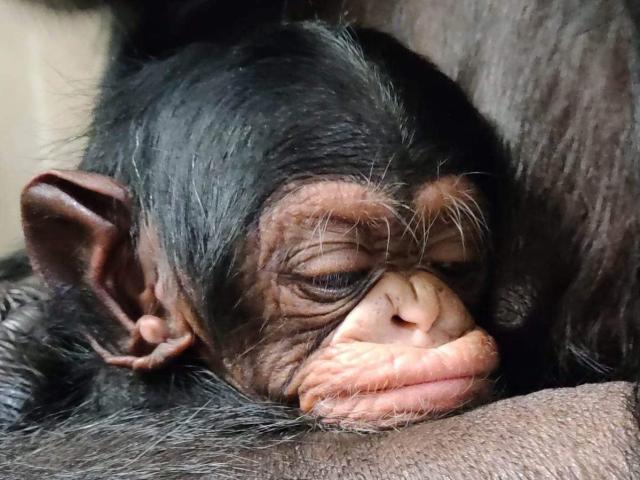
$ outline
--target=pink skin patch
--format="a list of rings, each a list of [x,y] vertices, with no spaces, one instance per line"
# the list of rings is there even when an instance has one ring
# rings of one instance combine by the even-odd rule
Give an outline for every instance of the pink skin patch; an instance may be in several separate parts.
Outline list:
[[[264,333],[274,339],[274,354],[261,356],[256,365],[258,377],[264,379],[267,396],[298,403],[301,409],[324,422],[357,427],[388,427],[450,412],[490,394],[492,382],[488,378],[497,367],[499,358],[495,343],[485,331],[477,327],[462,298],[472,306],[482,292],[486,256],[484,204],[480,191],[464,177],[448,176],[429,182],[415,190],[410,204],[399,204],[391,192],[345,181],[329,181],[288,187],[260,218],[257,262],[264,311],[259,313],[267,320]],[[314,279],[333,274],[372,272],[385,272],[354,307],[353,298],[334,297],[295,278]],[[317,347],[309,335],[325,325],[332,329]],[[285,323],[310,334],[299,339],[283,335]],[[403,220],[408,212],[414,212],[408,225]],[[284,282],[274,272],[286,273]]]

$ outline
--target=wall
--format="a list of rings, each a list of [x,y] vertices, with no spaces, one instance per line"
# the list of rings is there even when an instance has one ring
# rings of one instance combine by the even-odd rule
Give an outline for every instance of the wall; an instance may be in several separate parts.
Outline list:
[[[22,187],[37,171],[54,166],[69,167],[77,163],[83,144],[82,138],[78,138],[86,128],[97,85],[106,62],[111,16],[106,8],[76,9],[54,9],[47,7],[45,2],[13,0],[0,0],[0,255],[20,246],[19,193]]]

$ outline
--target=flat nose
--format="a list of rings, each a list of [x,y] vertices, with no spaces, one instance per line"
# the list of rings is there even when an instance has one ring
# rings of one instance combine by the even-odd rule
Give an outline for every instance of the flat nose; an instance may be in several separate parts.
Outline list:
[[[417,275],[413,275],[404,281],[401,294],[393,301],[396,312],[392,320],[402,326],[402,322],[414,325],[418,329],[425,333],[429,331],[439,316],[440,312],[440,300],[435,286],[432,282],[426,281]],[[394,282],[399,281],[394,278]]]
[[[331,338],[333,344],[348,341],[360,341],[376,343],[397,343],[426,348],[434,347],[451,340],[451,332],[437,328],[439,324],[447,325],[450,331],[452,326],[454,331],[468,328],[470,319],[457,297],[439,280],[427,272],[419,272],[408,275],[392,272],[385,274],[359,304],[350,312]],[[458,302],[453,309],[451,302]]]

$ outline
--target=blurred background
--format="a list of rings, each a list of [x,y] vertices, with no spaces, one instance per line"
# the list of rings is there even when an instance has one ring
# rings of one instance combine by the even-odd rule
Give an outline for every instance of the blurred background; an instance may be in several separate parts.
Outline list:
[[[129,11],[133,1],[75,0],[0,0],[0,256],[21,246],[19,207],[19,195],[23,186],[36,173],[50,167],[71,168],[79,162],[84,143],[83,135],[89,122],[94,98],[107,62],[112,32],[120,26],[115,20],[114,10],[121,14]],[[293,14],[308,18],[309,14],[331,20],[342,19],[353,20],[394,34],[411,48],[430,57],[446,73],[456,79],[461,52],[452,51],[450,39],[468,29],[468,18],[447,15],[448,23],[428,21],[430,15],[442,16],[453,5],[447,0],[433,0],[426,9],[424,0],[292,0],[287,6]]]
[[[0,0],[0,255],[20,246],[19,193],[22,187],[35,172],[51,166],[70,167],[77,163],[83,146],[82,136],[88,122],[92,103],[107,57],[111,16],[108,9],[96,3],[85,2],[85,8],[74,8],[59,3],[24,0]]]

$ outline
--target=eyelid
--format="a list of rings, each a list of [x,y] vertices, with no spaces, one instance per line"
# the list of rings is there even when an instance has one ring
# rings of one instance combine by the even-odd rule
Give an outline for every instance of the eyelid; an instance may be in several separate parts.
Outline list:
[[[328,251],[322,251],[316,250],[315,254],[307,256],[301,260],[289,265],[288,268],[292,274],[304,277],[317,277],[337,273],[354,272],[367,270],[371,268],[372,264],[372,259],[369,253],[361,247],[357,248],[354,244],[349,244],[349,248],[341,248]]]
[[[355,274],[355,278],[343,286],[332,288],[328,286],[324,286],[321,279],[316,285],[314,281],[322,277],[299,277],[295,285],[300,294],[318,303],[332,303],[349,298],[353,299],[359,296],[371,286],[372,279],[374,276],[372,271],[361,271],[359,272],[342,272],[335,274],[330,274],[326,277]]]
[[[433,243],[428,245],[425,254],[426,260],[430,262],[447,263],[465,263],[476,262],[480,260],[484,257],[484,251],[483,247],[477,240],[472,237],[466,237],[464,243],[459,233],[455,238],[451,235],[440,239]]]
[[[311,277],[325,275],[338,272],[354,271],[367,269],[371,264],[371,256],[366,248],[360,244],[353,241],[329,241],[327,242],[317,242],[303,246],[290,253],[283,262],[283,269],[295,275]]]

